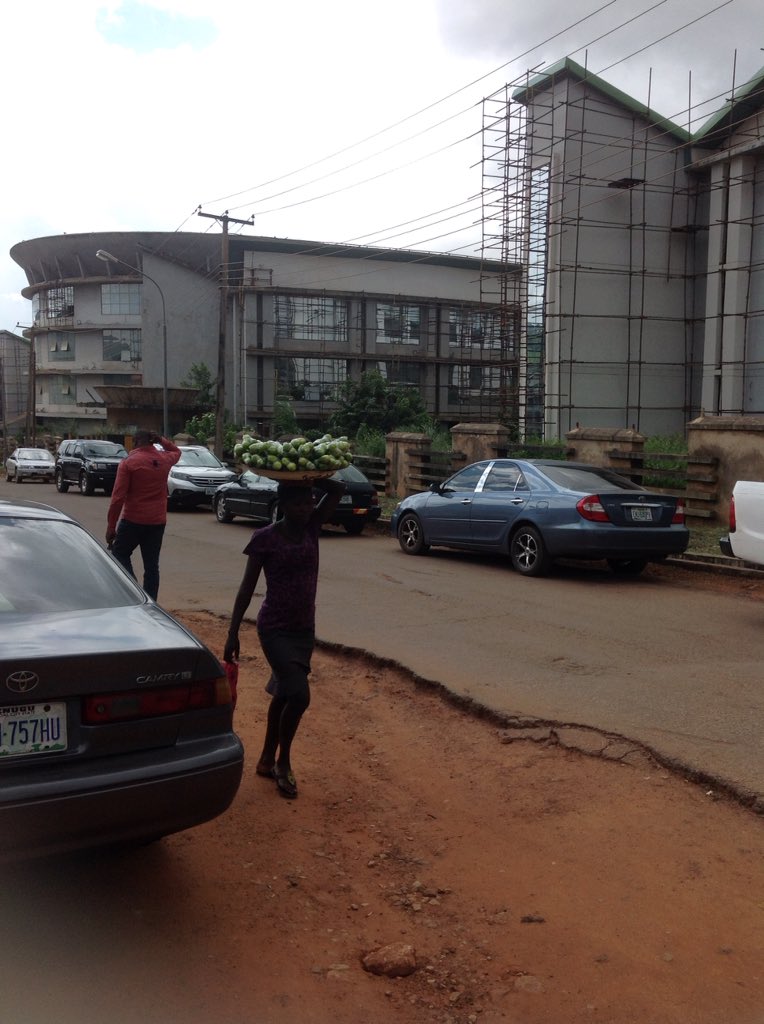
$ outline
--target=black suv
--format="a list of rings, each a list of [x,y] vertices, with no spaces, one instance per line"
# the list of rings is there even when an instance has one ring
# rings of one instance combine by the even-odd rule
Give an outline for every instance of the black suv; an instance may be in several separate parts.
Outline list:
[[[103,440],[84,440],[74,439],[62,441],[57,451],[55,469],[55,482],[57,490],[62,493],[68,491],[70,485],[77,484],[82,494],[91,495],[97,488],[104,490],[107,495],[111,495],[119,464],[127,455],[126,449],[120,444]]]

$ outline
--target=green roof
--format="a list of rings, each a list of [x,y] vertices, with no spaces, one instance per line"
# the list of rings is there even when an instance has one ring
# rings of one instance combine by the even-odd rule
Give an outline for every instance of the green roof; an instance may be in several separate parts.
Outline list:
[[[755,76],[738,89],[734,90],[732,96],[721,109],[711,116],[693,136],[693,141],[701,145],[718,144],[723,136],[729,133],[735,125],[754,113],[764,105],[764,67]]]
[[[550,87],[555,81],[567,76],[594,88],[605,96],[642,117],[651,124],[685,142],[689,142],[691,137],[689,132],[617,88],[583,67],[571,59],[566,57],[533,77],[522,87],[517,88],[511,96],[514,101],[525,104],[530,103],[536,93]]]

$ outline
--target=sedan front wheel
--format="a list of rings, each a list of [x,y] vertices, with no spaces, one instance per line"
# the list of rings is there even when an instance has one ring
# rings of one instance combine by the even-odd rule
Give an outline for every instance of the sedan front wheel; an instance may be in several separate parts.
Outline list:
[[[548,571],[550,562],[542,537],[538,530],[529,525],[522,525],[513,536],[510,543],[510,556],[513,568],[523,575],[533,577],[545,575]]]
[[[422,523],[414,513],[405,513],[398,524],[397,535],[400,547],[407,554],[418,555],[426,553],[429,549],[429,545],[425,544]]]

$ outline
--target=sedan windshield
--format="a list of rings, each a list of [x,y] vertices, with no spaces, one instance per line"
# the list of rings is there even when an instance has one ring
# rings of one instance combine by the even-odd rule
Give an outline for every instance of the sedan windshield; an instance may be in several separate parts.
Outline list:
[[[55,462],[54,457],[48,450],[42,449],[20,449],[17,454],[17,458],[21,461],[38,461]]]
[[[222,468],[222,464],[213,453],[206,449],[182,449],[181,456],[178,465],[190,467],[193,466],[199,467]]]
[[[145,600],[142,593],[91,536],[75,523],[21,518],[0,518],[0,615],[17,612],[35,614],[137,605]]]

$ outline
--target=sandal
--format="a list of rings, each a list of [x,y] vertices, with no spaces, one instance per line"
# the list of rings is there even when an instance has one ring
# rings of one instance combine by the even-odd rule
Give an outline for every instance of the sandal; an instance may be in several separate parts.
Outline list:
[[[255,771],[258,776],[270,778],[274,778],[274,764],[260,761],[256,764]]]
[[[296,798],[298,794],[296,779],[291,769],[285,773],[281,772],[277,767],[274,767],[272,774],[281,795],[290,799]]]

